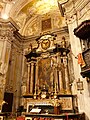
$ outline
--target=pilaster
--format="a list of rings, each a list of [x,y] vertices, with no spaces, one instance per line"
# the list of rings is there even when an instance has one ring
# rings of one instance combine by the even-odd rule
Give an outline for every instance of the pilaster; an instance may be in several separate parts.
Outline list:
[[[17,57],[19,62],[20,61],[21,64],[21,57],[22,51],[21,53],[21,48],[16,50],[15,48],[18,48],[18,46],[20,47],[20,45],[19,46],[18,43],[20,44],[20,42],[15,38],[14,33],[18,31],[19,28],[18,27],[14,22],[12,19],[5,20],[1,19],[0,20],[0,55],[1,53],[0,60],[1,65],[0,68],[0,82],[1,80],[0,84],[1,88],[0,86],[0,90],[2,93],[2,97],[1,95],[0,100],[2,100],[4,96],[5,91],[6,92],[9,93],[13,93],[14,95],[14,101],[17,102],[17,106],[15,107],[18,107],[19,101],[18,102],[18,97],[16,96],[19,96],[20,92],[20,90],[17,91],[18,87],[17,86],[20,86],[20,82],[19,84],[17,78],[18,76],[19,81],[21,79],[20,76],[21,73],[20,66],[18,66],[18,71],[20,72],[17,72],[17,77],[16,75],[15,77],[16,72],[15,70],[17,66],[15,65],[19,63],[17,61]],[[16,39],[17,41],[17,42],[16,44]],[[17,56],[19,56],[19,59],[18,57]],[[19,65],[21,65],[20,63]],[[16,84],[18,83],[18,85]],[[16,55],[16,58],[15,56]],[[9,103],[8,104],[9,106]]]

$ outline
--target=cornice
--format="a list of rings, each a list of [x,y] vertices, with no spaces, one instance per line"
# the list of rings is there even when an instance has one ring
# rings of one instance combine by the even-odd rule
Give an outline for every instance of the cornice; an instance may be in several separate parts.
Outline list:
[[[39,37],[40,37],[41,34],[39,34],[35,36],[36,35],[26,36],[22,36],[19,32],[15,32],[15,37],[17,37],[20,41],[21,42],[25,43],[26,42],[35,40]],[[67,32],[68,34],[68,30],[67,26],[60,28],[56,30],[51,31],[44,34],[50,34],[54,33],[55,34],[60,33],[61,34]]]
[[[6,19],[7,20],[0,18],[0,24],[2,27],[6,27],[7,30],[7,27],[10,28],[8,27],[13,28],[13,32],[16,31],[18,31],[20,29],[18,25],[14,22],[12,18]]]
[[[69,2],[64,5],[64,6],[66,10],[66,15],[69,16],[73,16],[73,15],[77,13],[75,12],[77,12],[84,8],[90,1],[86,0],[79,0],[73,1],[75,0],[69,0]]]
[[[19,28],[15,22],[10,18],[6,20],[2,19],[0,19],[0,35],[1,39],[0,40],[6,41],[10,42],[11,45],[12,41],[18,48],[22,48],[22,46],[21,41],[22,37],[18,38],[17,39],[15,34],[17,33],[20,34],[18,32]]]

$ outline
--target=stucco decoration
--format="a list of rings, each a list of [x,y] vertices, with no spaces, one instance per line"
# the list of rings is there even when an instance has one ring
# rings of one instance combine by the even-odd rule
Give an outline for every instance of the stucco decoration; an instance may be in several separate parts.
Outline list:
[[[26,29],[25,34],[25,35],[29,36],[30,35],[36,35],[37,34],[39,29],[38,24],[38,22],[36,22],[34,23]]]
[[[62,16],[57,15],[59,16],[55,16],[54,19],[54,24],[53,22],[54,28],[60,28],[62,24],[63,18],[60,17]]]
[[[22,30],[24,25],[25,25],[26,18],[26,14],[22,13],[20,13],[16,19],[15,20],[15,21],[20,28],[19,32],[20,31],[21,33],[21,29]]]
[[[32,1],[32,0],[25,3],[23,1],[22,4],[19,5],[19,10],[18,9],[18,8],[15,7],[16,5],[15,3],[14,8],[16,8],[10,12],[11,17],[14,14],[13,18],[19,26],[20,28],[19,32],[23,35],[28,36],[32,35],[36,35],[42,33],[42,29],[41,31],[42,26],[41,25],[43,20],[45,20],[49,18],[51,18],[51,27],[52,25],[51,29],[49,29],[49,31],[60,28],[60,27],[64,25],[60,25],[64,23],[63,22],[65,23],[63,17],[61,17],[61,15],[58,5],[57,0],[36,0]],[[18,10],[19,12],[16,12],[16,16],[15,14],[15,11],[17,11]],[[48,31],[48,30],[45,30],[45,32]],[[11,12],[14,11],[14,13]]]
[[[39,35],[41,33],[50,31],[58,29],[62,27],[66,26],[65,21],[63,17],[61,17],[59,10],[58,12],[54,12],[52,15],[52,11],[50,14],[50,12],[47,14],[46,14],[39,16],[35,16],[29,19],[25,24],[24,28],[22,29],[22,33],[20,33],[26,36],[35,35]],[[43,29],[45,28],[42,29],[43,25],[42,27],[43,23],[42,25],[43,22],[41,21],[45,21],[46,22],[49,18],[50,20],[50,26],[48,30],[48,25],[47,27],[45,26],[47,28]],[[46,25],[48,24],[44,24]]]

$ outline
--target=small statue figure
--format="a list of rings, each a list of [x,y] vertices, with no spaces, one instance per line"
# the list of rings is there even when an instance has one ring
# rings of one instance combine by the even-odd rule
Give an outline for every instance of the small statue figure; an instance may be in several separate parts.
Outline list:
[[[66,44],[65,37],[63,35],[61,44],[64,49],[66,46]]]
[[[32,51],[32,44],[30,42],[28,49],[26,53],[28,53]]]

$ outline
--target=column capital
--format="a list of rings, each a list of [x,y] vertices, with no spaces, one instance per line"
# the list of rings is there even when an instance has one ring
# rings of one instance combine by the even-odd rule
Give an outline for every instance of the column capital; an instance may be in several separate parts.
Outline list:
[[[30,62],[31,66],[32,66],[36,63],[33,61]]]
[[[29,66],[30,66],[30,62],[25,63]]]

